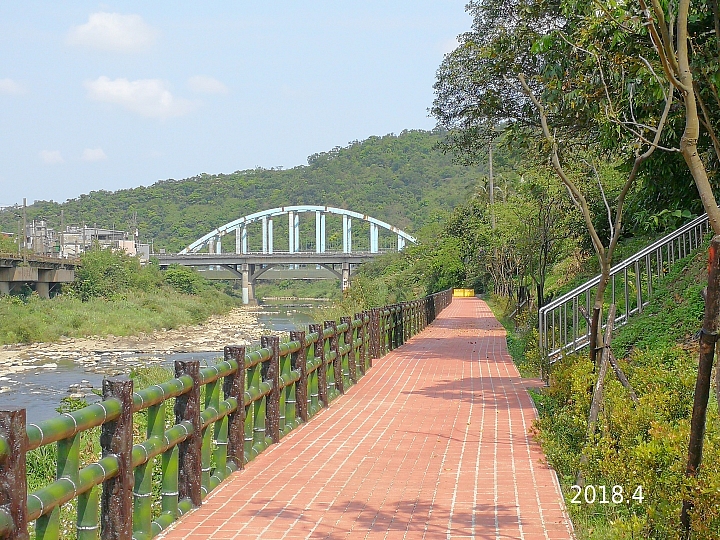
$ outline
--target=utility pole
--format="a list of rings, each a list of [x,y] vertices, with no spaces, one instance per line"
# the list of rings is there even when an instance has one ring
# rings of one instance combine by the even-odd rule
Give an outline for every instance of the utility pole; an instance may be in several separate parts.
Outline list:
[[[27,202],[26,198],[23,198],[23,241],[22,245],[23,247],[23,262],[27,264],[27,214],[26,212]]]
[[[491,226],[493,230],[496,228],[495,214],[494,211],[494,189],[493,166],[493,154],[492,143],[490,143],[489,148],[489,197],[491,217]]]
[[[61,209],[61,214],[60,219],[61,217],[60,230],[59,238],[60,246],[60,258],[64,258],[64,240],[65,226],[64,213],[64,209]]]

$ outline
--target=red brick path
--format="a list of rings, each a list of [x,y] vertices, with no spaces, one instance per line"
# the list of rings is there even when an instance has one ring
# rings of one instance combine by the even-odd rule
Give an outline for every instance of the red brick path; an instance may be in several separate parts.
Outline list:
[[[568,539],[574,537],[554,471],[542,464],[542,450],[527,436],[536,411],[506,350],[505,333],[484,302],[474,298],[456,298],[429,328],[376,363],[364,378],[325,411],[269,449],[209,495],[202,507],[185,516],[164,538],[262,539],[301,538],[388,538]]]

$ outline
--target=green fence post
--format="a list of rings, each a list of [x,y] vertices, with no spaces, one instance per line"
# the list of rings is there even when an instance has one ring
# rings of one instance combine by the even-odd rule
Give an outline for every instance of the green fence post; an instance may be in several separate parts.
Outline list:
[[[215,432],[218,422],[208,425],[202,430],[201,463],[201,498],[207,496],[211,489],[210,481],[211,477],[213,453],[213,444]],[[205,391],[204,410],[210,409],[219,410],[220,394],[220,381],[216,380],[205,385]]]
[[[253,401],[253,448],[252,452],[253,458],[260,454],[266,448],[268,444],[269,437],[266,436],[266,415],[267,395]],[[254,366],[254,371],[252,375],[253,385],[259,392],[263,383],[264,361]]]
[[[199,360],[175,361],[175,376],[179,378],[187,375],[193,380],[192,387],[184,393],[176,397],[174,410],[177,424],[186,421],[190,423],[193,431],[190,436],[178,445],[178,496],[180,502],[185,499],[189,499],[193,506],[198,507],[202,504],[201,479],[202,459],[202,430],[200,414],[200,393]]]
[[[161,463],[162,476],[161,495],[162,501],[161,505],[162,513],[172,516],[174,521],[178,515],[178,481],[179,459],[179,450],[177,445],[163,452]]]
[[[335,390],[341,394],[344,394],[343,368],[342,363],[342,358],[339,347],[339,338],[337,329],[337,325],[335,321],[325,321],[324,324],[325,330],[331,333],[329,341],[329,350],[334,351],[335,355],[332,366]]]
[[[290,331],[290,340],[299,342],[300,346],[298,352],[292,354],[291,359],[291,368],[299,373],[300,377],[295,386],[296,416],[304,422],[308,422],[308,405],[310,401],[308,397],[307,351],[307,345],[304,331]]]
[[[294,378],[293,373],[293,356],[297,353],[288,353],[280,357],[281,375],[284,387],[281,391],[281,437],[286,435],[297,426],[296,417],[297,408],[296,389],[297,381],[290,383],[290,378]]]
[[[231,361],[237,363],[237,369],[225,377],[223,385],[225,400],[232,398],[237,399],[237,409],[228,416],[227,460],[233,463],[238,470],[244,468],[244,453],[245,423],[246,410],[244,404],[245,382],[245,346],[225,346],[224,351],[224,357],[226,361]]]
[[[263,380],[267,382],[271,385],[271,392],[266,397],[266,428],[273,443],[277,443],[280,439],[279,422],[280,379],[279,366],[279,336],[262,336],[261,341],[261,347],[270,349],[272,354],[270,360],[263,362]]]
[[[135,469],[134,507],[133,514],[133,532],[150,533],[152,521],[152,473],[155,460],[154,457]],[[148,439],[154,437],[162,439],[165,429],[165,401],[147,408],[147,429],[146,434]]]
[[[325,359],[325,334],[322,325],[316,324],[312,324],[310,327],[310,333],[318,333],[318,339],[314,348],[314,354],[315,358],[321,360],[317,369],[318,377],[318,395],[323,407],[328,407],[329,405],[328,385],[327,374],[327,365]]]
[[[132,461],[133,431],[133,381],[124,377],[103,379],[103,396],[104,400],[115,399],[121,403],[120,415],[116,420],[104,423],[101,429],[100,441],[103,457],[114,455],[118,462],[118,475],[103,482],[101,497],[101,539],[108,540],[131,538],[132,534],[133,487],[134,483]]]
[[[14,408],[0,410],[0,435],[5,441],[10,453],[0,460],[0,511],[7,515],[13,522],[13,529],[6,538],[10,540],[27,540],[29,537],[27,525],[27,510],[26,449],[27,445],[26,426],[26,410]]]
[[[319,361],[316,356],[317,340],[311,343],[306,339],[306,353],[308,356],[308,362],[311,362],[310,370],[308,374],[308,391],[309,395],[308,400],[308,417],[312,417],[320,410],[321,406],[319,399]],[[308,333],[312,335],[313,333],[310,325]]]
[[[278,424],[279,435],[281,439],[286,433],[286,429],[290,420],[287,413],[287,407],[289,396],[289,391],[293,385],[286,385],[287,378],[290,373],[290,353],[283,355],[279,352],[278,364],[279,376],[279,398],[278,411],[279,409]]]

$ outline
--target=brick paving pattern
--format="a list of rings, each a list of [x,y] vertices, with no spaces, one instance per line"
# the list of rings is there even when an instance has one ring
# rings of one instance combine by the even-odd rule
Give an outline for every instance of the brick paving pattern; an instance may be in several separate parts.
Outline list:
[[[208,496],[202,507],[187,515],[163,536],[167,540],[183,538],[236,539],[361,538],[573,539],[573,535],[555,473],[542,463],[542,451],[527,433],[537,412],[506,350],[505,333],[484,302],[474,298],[455,298],[430,327],[378,361],[365,377],[326,410],[270,448]]]

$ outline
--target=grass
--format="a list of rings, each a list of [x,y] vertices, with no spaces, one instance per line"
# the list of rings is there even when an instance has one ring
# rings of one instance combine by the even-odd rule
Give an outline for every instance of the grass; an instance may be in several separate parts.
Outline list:
[[[16,297],[6,296],[0,297],[0,344],[26,343],[56,341],[62,337],[74,337],[114,335],[125,336],[148,332],[162,328],[170,329],[189,324],[199,323],[214,314],[227,312],[236,305],[236,300],[216,290],[204,292],[198,295],[191,295],[163,289],[148,291],[130,290],[118,298],[108,299],[97,297],[84,302],[76,297],[60,295],[52,299],[42,299],[34,295],[23,301]]]
[[[640,400],[636,406],[631,402],[625,389],[609,374],[606,384],[598,431],[590,442],[586,440],[587,418],[595,375],[586,355],[571,355],[556,363],[552,371],[549,388],[531,393],[540,415],[533,428],[536,439],[540,441],[549,464],[557,471],[579,539],[592,540],[645,538],[671,540],[680,539],[679,512],[683,498],[689,498],[695,505],[693,517],[693,539],[715,539],[720,537],[720,420],[714,396],[710,401],[702,469],[697,478],[689,480],[684,475],[690,418],[697,367],[698,348],[695,336],[701,324],[703,302],[700,293],[706,278],[706,250],[702,247],[697,253],[677,262],[658,284],[651,304],[627,325],[616,330],[612,347]],[[643,485],[644,502],[620,505],[572,504],[570,494],[578,470],[582,470],[587,484],[598,486],[622,485],[626,494]],[[537,352],[533,340],[506,323],[510,352],[519,367],[527,365]],[[501,302],[490,301],[497,313],[503,313]],[[588,462],[581,464],[583,454]]]

